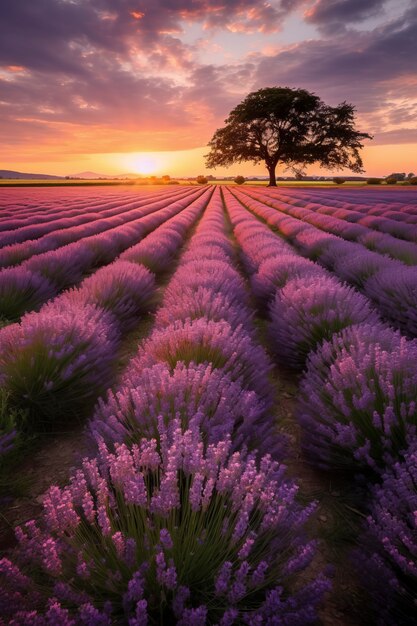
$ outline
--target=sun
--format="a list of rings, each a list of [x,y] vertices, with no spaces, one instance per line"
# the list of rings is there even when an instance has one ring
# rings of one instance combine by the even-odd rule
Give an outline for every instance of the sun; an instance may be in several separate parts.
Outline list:
[[[151,157],[145,156],[140,156],[135,158],[133,162],[133,166],[135,170],[138,174],[152,174],[157,170],[159,165],[155,159]]]

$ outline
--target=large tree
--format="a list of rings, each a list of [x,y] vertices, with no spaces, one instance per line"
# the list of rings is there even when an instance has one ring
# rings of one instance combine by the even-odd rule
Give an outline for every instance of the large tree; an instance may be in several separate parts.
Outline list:
[[[373,139],[369,134],[360,132],[355,129],[355,107],[345,102],[333,107],[326,105],[318,96],[305,90],[278,87],[264,88],[250,94],[232,110],[225,122],[225,126],[217,130],[209,143],[210,152],[206,157],[207,167],[229,166],[236,162],[250,161],[254,163],[265,162],[269,175],[269,186],[276,186],[276,167],[280,163],[296,172],[301,172],[306,165],[316,162],[327,169],[335,169],[348,168],[355,172],[363,172],[363,165],[359,152],[363,146],[362,139]]]

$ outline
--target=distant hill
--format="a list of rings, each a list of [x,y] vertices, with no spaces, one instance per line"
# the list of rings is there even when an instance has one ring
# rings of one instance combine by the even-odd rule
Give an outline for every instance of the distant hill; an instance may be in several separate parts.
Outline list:
[[[24,179],[28,180],[35,179],[40,180],[61,179],[64,177],[60,176],[42,174],[26,173],[22,172],[7,170],[0,170],[0,178],[7,179]]]

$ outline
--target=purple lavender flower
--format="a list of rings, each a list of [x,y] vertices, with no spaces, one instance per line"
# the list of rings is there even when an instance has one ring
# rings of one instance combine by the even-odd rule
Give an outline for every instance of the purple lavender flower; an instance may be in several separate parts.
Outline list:
[[[178,362],[199,364],[203,363],[208,364],[229,374],[234,381],[240,381],[245,388],[256,391],[263,398],[270,398],[270,391],[268,376],[271,366],[264,349],[259,345],[240,327],[234,329],[224,320],[216,322],[202,318],[195,320],[178,321],[165,328],[155,330],[151,336],[140,348],[137,356],[132,363],[132,367],[137,370],[141,370],[160,362],[166,363],[173,370]]]
[[[35,256],[31,258],[22,265],[24,268],[41,275],[54,285],[57,291],[65,288],[81,280],[83,273],[93,264],[93,255],[89,247],[82,241],[60,248],[56,250]]]
[[[417,264],[417,245],[414,243],[400,240],[390,235],[373,231],[368,231],[370,232],[358,240],[369,249],[374,250],[382,254],[387,254],[393,258],[402,261],[408,265],[413,265]]]
[[[0,317],[13,321],[17,320],[25,311],[38,308],[44,301],[55,295],[55,289],[51,282],[46,278],[37,273],[28,270],[21,267],[0,270]]]
[[[362,290],[369,296],[365,286],[367,281],[373,276],[382,270],[390,268],[396,268],[400,271],[405,268],[402,264],[379,254],[362,248],[350,251],[352,254],[342,255],[334,262],[334,272],[340,278]],[[335,247],[335,255],[337,258],[337,251]]]
[[[139,314],[147,311],[155,291],[155,277],[145,267],[125,261],[116,261],[116,262],[97,271],[90,277],[84,280],[79,290],[79,296],[82,301],[95,305],[113,314],[118,321],[123,332],[130,330],[137,323]]]
[[[360,550],[356,551],[354,558],[363,584],[371,594],[376,612],[379,616],[379,623],[394,626],[410,626],[417,621],[417,610],[415,600],[415,593],[417,574],[417,448],[415,439],[405,454],[402,462],[397,463],[383,475],[383,483],[374,489],[370,515],[367,520],[360,542]]]
[[[263,302],[267,301],[273,297],[278,289],[282,289],[291,280],[295,278],[306,278],[312,276],[321,276],[325,275],[325,271],[318,265],[307,259],[294,255],[284,255],[275,256],[265,261],[261,264],[257,273],[252,277],[251,282],[254,294]]]
[[[0,332],[0,381],[9,395],[11,404],[28,410],[39,427],[43,421],[55,422],[69,415],[82,414],[103,388],[109,385],[112,377],[112,368],[118,337],[113,321],[109,314],[90,305],[72,307],[66,311],[60,298],[59,306],[52,302],[39,312],[25,315],[20,323],[3,328]]]
[[[270,335],[274,349],[279,359],[295,368],[302,368],[310,351],[315,350],[323,341],[331,339],[332,335],[349,326],[365,322],[377,324],[380,320],[367,299],[353,289],[339,282],[331,276],[313,277],[294,279],[288,282],[284,288],[278,291],[270,309]]]
[[[357,473],[367,471],[379,472],[401,456],[402,451],[417,434],[417,343],[409,341],[391,329],[380,325],[361,324],[347,329],[335,336],[310,355],[305,376],[301,386],[298,412],[299,420],[304,430],[306,449],[316,462],[323,467],[346,467]]]
[[[244,445],[248,447],[274,452],[274,441],[279,444],[272,421],[266,414],[266,408],[254,391],[244,390],[239,382],[234,382],[220,369],[213,369],[211,365],[201,364],[190,364],[186,366],[180,361],[172,371],[166,363],[159,363],[142,371],[131,367],[122,379],[121,386],[117,392],[109,391],[106,401],[99,399],[94,417],[90,425],[90,431],[97,440],[103,439],[110,444],[114,442],[139,442],[142,437],[158,437],[158,418],[162,418],[167,426],[176,418],[180,418],[183,428],[187,429],[190,423],[196,422],[206,437],[208,443],[216,443],[231,434],[234,449],[239,449]]]
[[[252,316],[245,303],[241,303],[240,285],[238,290],[230,290],[229,293],[217,292],[207,286],[198,286],[188,287],[187,284],[179,286],[173,283],[164,294],[164,304],[156,314],[155,323],[155,328],[162,328],[168,326],[178,320],[205,318],[217,322],[225,319],[233,328],[241,325],[249,333],[253,333],[253,325]]]
[[[130,248],[122,255],[122,259],[130,262],[143,264],[155,273],[166,270],[172,262],[173,256],[183,242],[183,235],[171,229],[171,231],[160,233],[156,231],[147,236],[142,242]]]
[[[364,290],[366,295],[373,300],[386,318],[394,323],[410,337],[417,337],[417,270],[406,267],[402,268],[398,266],[390,266],[373,275],[365,284]]]
[[[92,478],[90,460],[86,459],[69,486],[62,488],[54,487],[46,496],[46,507],[38,525],[31,521],[19,530],[15,562],[0,560],[0,605],[4,620],[14,618],[18,609],[23,617],[33,616],[42,625],[52,618],[77,626],[87,623],[111,624],[115,619],[135,624],[159,621],[162,612],[166,623],[188,624],[221,623],[259,623],[275,609],[283,623],[307,624],[316,622],[318,605],[330,584],[321,573],[311,585],[301,580],[316,550],[305,538],[303,528],[315,505],[304,508],[297,501],[297,486],[285,479],[285,469],[266,455],[257,465],[253,457],[237,452],[230,454],[230,439],[205,446],[197,425],[183,432],[177,419],[171,426],[160,430],[161,449],[158,465],[149,465],[148,445],[116,446],[112,453],[101,443],[96,469],[99,475]],[[100,519],[86,521],[80,501],[85,499],[81,491],[90,492],[95,502],[102,499],[101,481],[106,484],[107,497],[101,506],[105,511],[107,529],[104,535]],[[193,485],[197,476],[205,492],[208,484],[212,485],[208,499],[190,504]],[[133,504],[128,497],[130,485],[140,482],[146,487],[146,498]],[[135,560],[126,560],[126,547],[133,539],[136,547]],[[295,593],[288,583],[287,568],[298,587]],[[88,575],[79,570],[80,554],[88,569]],[[242,549],[249,541],[252,545],[243,558]],[[61,519],[63,509],[69,517],[66,523]],[[252,520],[249,526],[240,520]]]
[[[183,288],[195,290],[202,287],[206,287],[216,293],[223,293],[241,303],[245,302],[247,298],[247,294],[243,280],[229,262],[214,260],[204,260],[204,262],[197,261],[188,263],[179,267],[171,281],[164,297],[165,304],[165,298],[177,298],[181,297],[181,292]]]

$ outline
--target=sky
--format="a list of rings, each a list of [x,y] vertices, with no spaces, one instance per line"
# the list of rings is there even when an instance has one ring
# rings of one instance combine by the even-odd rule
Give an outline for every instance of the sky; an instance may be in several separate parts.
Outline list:
[[[177,176],[214,175],[266,175],[264,166],[243,163],[207,171],[204,158],[208,142],[233,108],[250,92],[266,87],[281,86],[311,90],[332,107],[345,100],[356,107],[357,129],[374,135],[373,141],[366,141],[362,155],[367,176],[381,176],[394,172],[417,172],[417,0],[210,0],[2,0],[0,27],[0,168],[29,172],[69,175],[88,170],[104,174],[131,172]],[[311,174],[330,174],[314,165],[306,171]],[[277,175],[291,174],[278,168]]]

